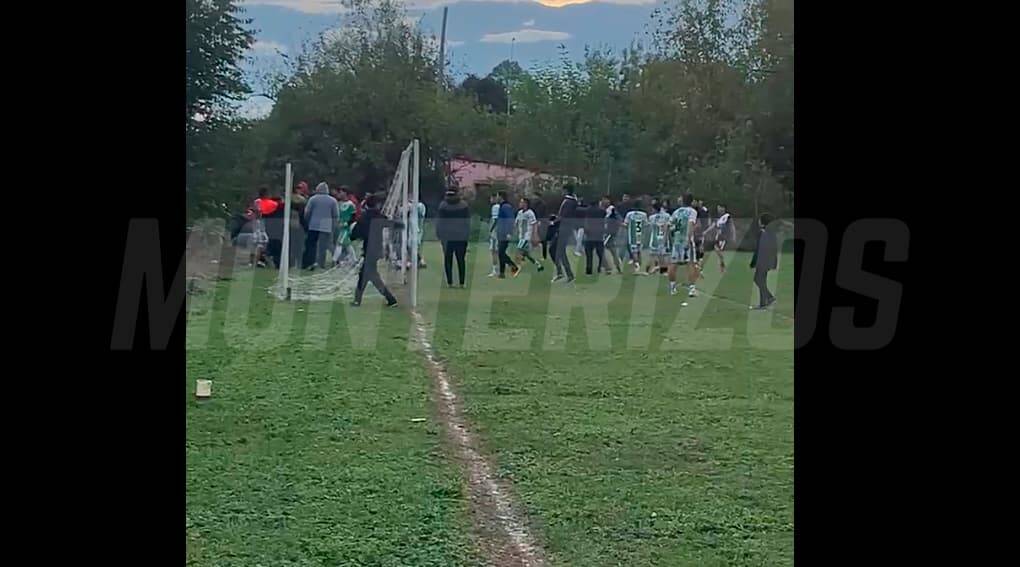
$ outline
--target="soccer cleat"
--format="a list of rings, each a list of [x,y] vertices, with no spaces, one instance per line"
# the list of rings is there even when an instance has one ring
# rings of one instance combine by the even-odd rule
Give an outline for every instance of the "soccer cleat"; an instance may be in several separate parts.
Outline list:
[[[695,287],[694,286],[690,286],[688,292],[688,297],[696,297],[697,295],[697,291]]]
[[[352,301],[349,305],[352,307],[359,307],[361,306],[361,302],[357,301]]]
[[[551,283],[555,283],[560,281],[564,279],[563,275],[558,274],[551,279]]]
[[[490,278],[495,277],[498,275],[496,272],[491,272],[486,276]]]
[[[537,271],[540,272],[544,271],[544,267],[542,264],[538,264],[537,267]]]
[[[398,306],[398,302],[397,301],[393,301],[391,302],[387,302],[386,307],[390,308]]]

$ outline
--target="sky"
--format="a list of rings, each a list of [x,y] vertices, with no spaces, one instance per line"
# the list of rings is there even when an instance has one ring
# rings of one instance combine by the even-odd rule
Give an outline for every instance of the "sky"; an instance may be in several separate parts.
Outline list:
[[[448,7],[447,35],[448,73],[458,80],[470,74],[484,76],[500,62],[512,56],[526,69],[558,58],[561,44],[572,58],[581,58],[586,45],[594,47],[609,47],[619,52],[635,41],[647,41],[646,30],[651,21],[652,11],[666,0],[405,0],[409,18],[427,35],[440,36],[443,5]],[[242,0],[257,40],[252,50],[249,68],[271,67],[280,53],[292,55],[300,51],[302,43],[339,26],[343,16],[339,3],[331,0]],[[253,98],[242,109],[249,116],[265,115],[271,109],[267,99]]]

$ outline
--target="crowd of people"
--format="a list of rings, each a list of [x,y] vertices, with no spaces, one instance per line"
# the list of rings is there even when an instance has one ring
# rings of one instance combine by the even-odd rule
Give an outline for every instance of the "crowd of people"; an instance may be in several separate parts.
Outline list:
[[[551,262],[556,271],[552,281],[570,283],[575,279],[569,253],[584,257],[585,274],[623,274],[625,263],[638,275],[662,274],[668,277],[670,295],[678,295],[680,288],[679,271],[683,266],[686,291],[689,297],[697,296],[697,281],[702,277],[707,241],[715,252],[721,273],[726,271],[724,251],[735,239],[735,228],[725,204],[717,204],[714,218],[706,203],[690,194],[675,200],[672,207],[669,198],[654,198],[647,204],[626,194],[618,203],[610,194],[593,203],[585,203],[576,195],[573,185],[564,185],[562,198],[556,212],[546,217],[543,202],[536,203],[544,211],[536,211],[529,198],[523,197],[512,203],[506,191],[492,195],[489,231],[490,278],[518,277],[527,261],[538,272],[544,271],[546,262]],[[465,257],[470,231],[467,226],[468,208],[456,191],[448,191],[438,211],[436,234],[443,246],[446,283],[453,288],[453,259],[457,262],[459,287],[465,286]],[[760,310],[769,306],[776,300],[767,288],[765,274],[777,266],[776,236],[763,228],[750,266],[756,270],[754,280],[761,292]],[[759,227],[770,227],[771,217],[764,215],[759,220]]]
[[[666,197],[652,198],[648,204],[625,193],[619,201],[608,195],[588,204],[577,196],[573,185],[566,184],[556,213],[545,215],[545,203],[521,197],[513,204],[506,191],[492,195],[489,234],[492,278],[517,277],[528,263],[538,272],[543,272],[547,261],[556,269],[552,282],[574,282],[575,276],[569,254],[584,258],[585,274],[623,275],[626,264],[637,275],[661,274],[668,277],[670,295],[678,295],[683,284],[689,297],[695,297],[704,266],[707,241],[717,256],[720,272],[727,270],[723,252],[735,238],[734,224],[724,204],[717,204],[715,217],[703,201],[688,193],[672,202]],[[353,241],[363,240],[361,268],[353,305],[359,305],[366,285],[371,282],[387,300],[388,306],[397,304],[377,270],[378,260],[400,256],[391,252],[402,243],[386,241],[382,228],[401,228],[416,214],[418,250],[418,266],[426,267],[421,251],[425,232],[426,206],[420,201],[414,211],[410,202],[398,208],[398,218],[388,219],[381,211],[383,198],[377,195],[359,196],[342,186],[332,190],[324,181],[309,195],[307,182],[299,182],[291,195],[293,231],[295,220],[305,235],[298,255],[292,234],[291,266],[309,270],[358,261]],[[447,191],[435,215],[435,233],[443,248],[445,282],[455,288],[454,264],[457,270],[456,286],[466,287],[466,256],[471,239],[470,209],[457,190]],[[282,260],[284,201],[263,188],[241,220],[252,223],[250,264],[267,267],[267,259],[278,269]],[[753,308],[763,309],[775,302],[775,297],[767,288],[767,272],[777,267],[776,235],[768,230],[772,219],[765,214],[759,220],[760,232],[752,261],[761,302]],[[238,245],[243,235],[234,233]]]

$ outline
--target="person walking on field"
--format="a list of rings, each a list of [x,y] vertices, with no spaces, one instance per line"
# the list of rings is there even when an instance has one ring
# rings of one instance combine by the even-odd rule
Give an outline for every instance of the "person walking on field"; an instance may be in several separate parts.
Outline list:
[[[316,264],[322,268],[326,268],[326,252],[332,248],[334,229],[338,222],[339,216],[339,204],[329,193],[329,186],[324,181],[316,187],[316,192],[308,201],[305,208],[304,215],[308,229],[305,246],[303,269],[314,269]]]
[[[564,280],[569,283],[575,280],[567,250],[576,228],[576,213],[578,206],[578,201],[574,193],[574,188],[572,184],[566,184],[563,188],[564,196],[557,214],[555,223],[556,227],[556,242],[554,250],[555,254],[556,275],[551,281],[556,282]]]
[[[759,231],[757,243],[751,260],[750,267],[755,270],[754,283],[758,287],[760,300],[757,307],[751,305],[751,309],[761,310],[769,307],[775,303],[776,299],[767,286],[767,278],[768,272],[778,267],[778,240],[776,234],[776,229],[779,223],[773,223],[771,215],[765,213],[758,219]]]
[[[509,246],[513,233],[514,221],[516,214],[513,207],[509,202],[505,191],[499,191],[498,196],[500,201],[496,227],[496,232],[498,243],[499,271],[498,277],[501,279],[505,278],[505,271],[507,266],[510,266],[512,276],[516,277],[520,269],[507,254],[507,250]]]
[[[377,290],[385,297],[388,307],[397,306],[397,300],[386,286],[379,273],[377,264],[382,255],[383,228],[403,228],[403,224],[387,219],[380,210],[378,200],[374,195],[370,195],[365,201],[361,218],[354,227],[352,233],[352,240],[363,240],[363,260],[359,275],[354,299],[351,305],[356,307],[361,305],[364,292],[368,282],[372,283]]]
[[[593,275],[593,254],[598,260],[598,272],[608,274],[612,273],[605,265],[605,228],[607,212],[601,201],[586,207],[583,235],[585,239],[584,246],[586,258],[586,275]]]
[[[453,189],[445,192],[445,200],[440,203],[437,214],[436,229],[436,236],[442,245],[444,256],[444,269],[447,285],[454,288],[453,279],[453,262],[456,258],[459,280],[459,287],[464,288],[466,276],[466,264],[465,259],[470,233],[470,211],[468,206]]]

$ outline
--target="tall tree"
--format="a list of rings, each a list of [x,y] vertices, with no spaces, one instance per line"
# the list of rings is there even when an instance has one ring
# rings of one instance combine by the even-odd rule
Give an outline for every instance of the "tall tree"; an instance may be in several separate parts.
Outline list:
[[[246,26],[250,24],[250,20],[242,18],[243,10],[238,4],[238,0],[187,0],[186,49],[186,118],[189,129],[208,126],[220,119],[219,114],[227,109],[226,102],[238,100],[249,91],[239,65],[254,40],[252,33]]]

